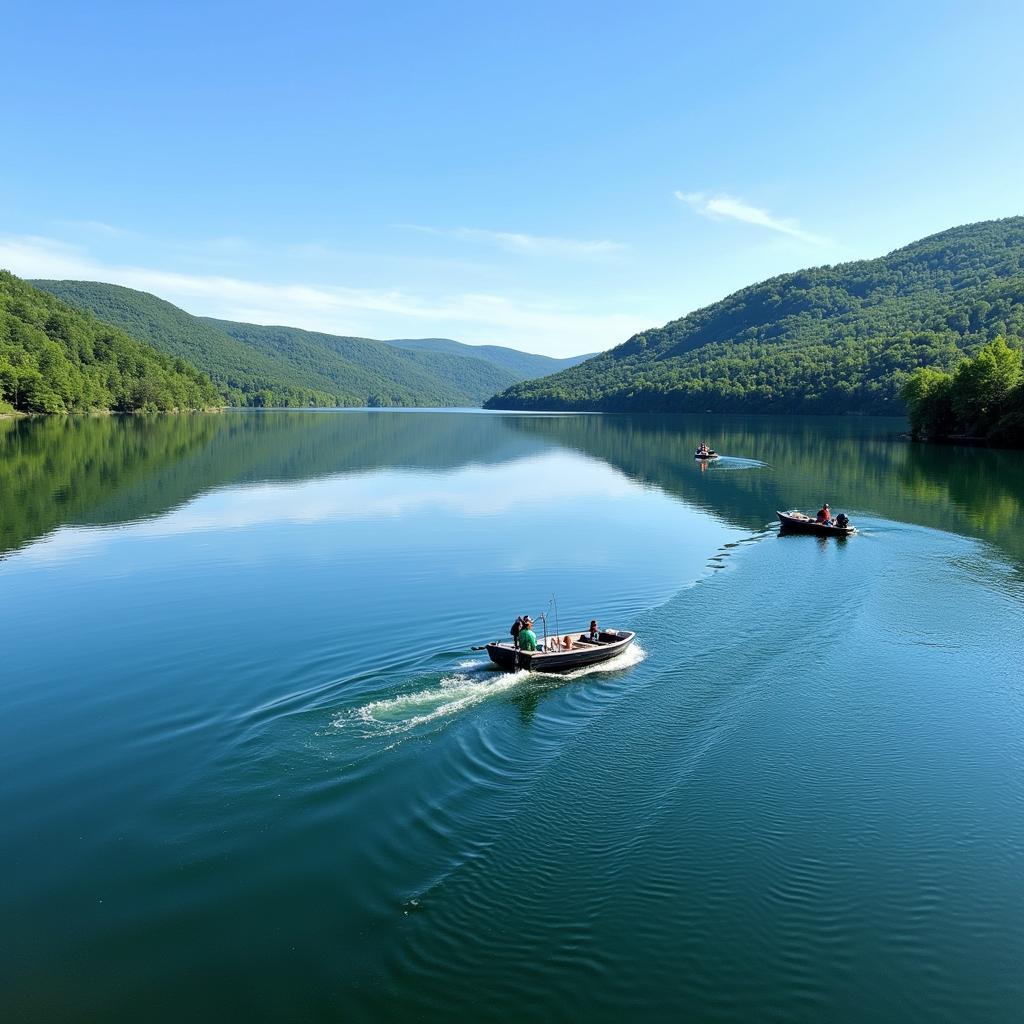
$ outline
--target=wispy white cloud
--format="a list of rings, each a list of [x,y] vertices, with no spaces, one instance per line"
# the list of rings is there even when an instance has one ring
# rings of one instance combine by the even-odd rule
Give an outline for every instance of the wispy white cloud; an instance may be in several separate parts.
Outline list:
[[[400,227],[428,234],[493,245],[506,251],[540,255],[544,254],[575,258],[590,258],[603,256],[625,249],[623,244],[607,240],[582,240],[476,228],[461,227],[453,229],[444,229],[420,225],[407,224]]]
[[[702,192],[688,193],[676,191],[674,196],[698,213],[715,219],[722,218],[735,220],[761,227],[815,245],[828,244],[828,240],[823,237],[804,230],[795,219],[778,217],[763,209],[753,206],[738,198],[724,194],[712,195]]]
[[[128,230],[99,220],[63,220],[57,222],[57,225],[108,237],[124,237],[133,233]]]
[[[266,283],[229,276],[186,274],[137,266],[110,265],[99,262],[82,249],[57,240],[36,236],[0,236],[0,266],[24,277],[99,280],[151,292],[197,314],[256,323],[286,325],[338,334],[374,337],[451,336],[476,343],[502,344],[553,355],[568,355],[609,348],[647,325],[646,318],[623,314],[598,315],[532,301],[516,301],[506,296],[474,292],[426,297],[398,289],[349,288],[300,283]]]

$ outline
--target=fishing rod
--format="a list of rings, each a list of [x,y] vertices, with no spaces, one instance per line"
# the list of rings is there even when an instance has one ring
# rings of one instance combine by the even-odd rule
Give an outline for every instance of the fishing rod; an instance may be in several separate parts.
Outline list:
[[[538,617],[543,624],[543,645],[542,650],[547,648],[548,644],[548,616],[553,612],[555,627],[555,632],[560,638],[560,631],[557,608],[557,601],[555,595],[551,594],[546,612],[539,613]],[[469,649],[473,651],[487,650],[488,644],[473,645]]]

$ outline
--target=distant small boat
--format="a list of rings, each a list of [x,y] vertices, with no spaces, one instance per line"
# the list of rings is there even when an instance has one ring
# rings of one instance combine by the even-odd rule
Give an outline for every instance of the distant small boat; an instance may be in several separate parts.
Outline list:
[[[506,670],[522,669],[539,672],[555,672],[566,671],[610,660],[627,649],[635,639],[635,632],[605,629],[600,631],[598,641],[582,639],[588,635],[588,630],[567,633],[573,640],[573,647],[569,649],[526,651],[518,650],[511,641],[494,642],[485,645],[491,661]]]
[[[707,452],[703,452],[699,449],[695,451],[694,457],[699,460],[706,461],[714,460],[719,458],[718,453],[714,450],[709,449]]]
[[[856,532],[855,528],[849,523],[844,527],[823,524],[799,511],[791,511],[787,512],[777,511],[781,526],[782,532],[797,532],[808,533],[823,536],[835,536],[844,537],[852,535]]]

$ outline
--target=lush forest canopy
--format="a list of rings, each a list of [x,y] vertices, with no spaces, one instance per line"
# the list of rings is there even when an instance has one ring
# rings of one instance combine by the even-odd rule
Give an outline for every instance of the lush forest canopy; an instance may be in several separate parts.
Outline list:
[[[230,336],[252,350],[289,366],[309,379],[344,388],[358,396],[358,400],[338,404],[366,406],[478,406],[498,389],[505,387],[517,379],[512,373],[491,363],[445,352],[411,351],[374,340],[333,335],[282,326],[263,326],[201,317],[203,322]]]
[[[398,345],[366,339],[336,336],[286,327],[266,327],[198,317],[148,293],[100,282],[45,280],[34,284],[151,344],[160,351],[189,361],[209,375],[222,395],[222,404],[241,406],[473,406],[525,376],[504,365],[500,358],[477,356],[472,346],[410,342]],[[554,366],[537,366],[538,374],[557,368],[557,360]],[[546,358],[513,352],[531,361]]]
[[[0,411],[55,413],[96,410],[131,411],[164,411],[208,408],[222,404],[209,379],[180,358],[159,353],[128,334],[77,309],[5,271],[0,271]]]
[[[286,364],[278,363],[170,303],[144,292],[100,282],[39,280],[32,283],[74,306],[83,309],[149,343],[160,352],[187,360],[208,374],[219,390],[222,404],[238,406],[326,406],[363,404],[356,392],[334,387],[320,387],[321,381],[312,382]]]
[[[621,345],[586,362],[543,379],[516,384],[486,403],[488,408],[665,412],[706,411],[902,414],[901,388],[916,368],[929,365],[947,373],[1000,334],[1010,340],[1024,336],[1024,216],[953,228],[876,259],[811,269],[777,277],[745,289],[660,328],[639,333]]]
[[[903,385],[902,394],[906,403],[914,437],[940,440],[958,436],[967,436],[1007,445],[1024,446],[1024,378],[1020,348],[1008,345],[1004,338],[998,337],[973,356],[963,360],[951,374],[932,367],[922,367],[915,370]]]

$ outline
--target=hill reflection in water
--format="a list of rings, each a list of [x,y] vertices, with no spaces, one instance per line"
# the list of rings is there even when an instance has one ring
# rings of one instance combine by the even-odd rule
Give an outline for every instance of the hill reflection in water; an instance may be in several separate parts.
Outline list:
[[[501,488],[500,465],[549,448],[569,448],[604,461],[639,482],[659,488],[733,526],[757,531],[773,519],[776,508],[812,508],[827,499],[833,508],[947,530],[994,542],[1019,562],[1024,561],[1024,543],[1017,528],[1024,505],[1024,461],[1018,452],[921,446],[900,439],[900,420],[808,417],[524,415],[441,411],[266,411],[184,416],[61,418],[0,423],[0,481],[5,499],[0,517],[0,550],[10,552],[63,525],[109,525],[160,516],[210,490],[260,482],[287,482],[387,468],[437,472],[474,464],[495,468],[495,488]],[[696,441],[707,438],[725,457],[719,464],[703,467],[691,458]]]

